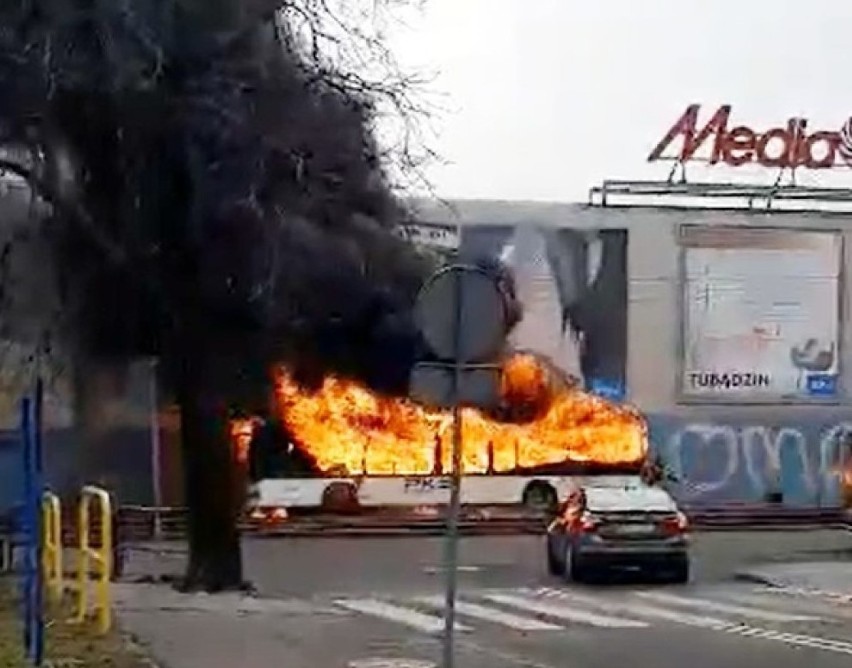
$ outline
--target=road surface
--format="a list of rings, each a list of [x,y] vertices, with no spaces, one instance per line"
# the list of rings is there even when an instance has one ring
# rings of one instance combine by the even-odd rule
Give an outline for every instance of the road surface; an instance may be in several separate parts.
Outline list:
[[[803,533],[706,534],[696,537],[693,582],[684,586],[661,586],[639,580],[589,587],[564,583],[545,575],[541,537],[467,538],[462,543],[456,668],[552,668],[634,666],[638,668],[717,668],[721,665],[748,665],[752,668],[846,667],[852,659],[852,604],[779,592],[733,578],[746,565],[767,561],[821,559],[852,549],[852,533],[811,532]],[[247,602],[183,602],[194,613],[181,616],[179,603],[162,604],[156,615],[138,601],[125,604],[131,629],[149,640],[158,658],[174,668],[269,665],[272,660],[289,668],[337,666],[386,667],[366,660],[395,659],[418,660],[425,663],[396,664],[406,668],[440,664],[441,594],[443,582],[440,539],[357,539],[253,540],[245,545],[246,567],[263,598]],[[146,568],[141,553],[132,560],[134,569]],[[198,611],[221,607],[206,617]],[[191,637],[205,640],[196,649]]]

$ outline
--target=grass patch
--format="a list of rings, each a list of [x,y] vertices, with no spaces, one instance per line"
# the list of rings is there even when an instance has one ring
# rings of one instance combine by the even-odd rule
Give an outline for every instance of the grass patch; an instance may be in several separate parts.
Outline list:
[[[80,625],[68,623],[72,610],[69,605],[51,606],[47,616],[45,639],[45,668],[151,668],[152,664],[137,648],[133,646],[116,630],[101,638],[90,625]],[[29,664],[24,658],[23,645],[23,626],[20,615],[18,587],[13,579],[0,576],[0,668],[28,668]]]

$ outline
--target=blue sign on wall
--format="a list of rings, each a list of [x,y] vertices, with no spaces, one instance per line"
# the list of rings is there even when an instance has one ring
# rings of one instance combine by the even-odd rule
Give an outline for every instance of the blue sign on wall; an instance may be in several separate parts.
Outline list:
[[[613,401],[621,401],[625,398],[626,390],[624,384],[616,380],[597,378],[588,380],[587,385],[588,390],[594,394]]]
[[[812,396],[834,396],[837,392],[837,374],[808,374],[806,381],[807,393]]]

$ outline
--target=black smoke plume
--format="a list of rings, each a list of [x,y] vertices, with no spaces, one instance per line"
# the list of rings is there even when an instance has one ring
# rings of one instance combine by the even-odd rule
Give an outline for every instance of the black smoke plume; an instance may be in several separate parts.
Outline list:
[[[0,39],[0,123],[19,143],[35,145],[45,164],[41,193],[54,204],[55,221],[48,228],[66,306],[62,332],[80,353],[92,357],[162,356],[180,366],[180,334],[190,316],[185,304],[194,303],[194,325],[203,328],[215,361],[232,366],[226,373],[253,385],[275,360],[287,361],[307,383],[330,371],[356,377],[383,391],[403,391],[412,360],[422,353],[410,314],[413,298],[433,265],[392,231],[408,214],[390,192],[371,130],[375,118],[369,91],[346,90],[311,76],[301,52],[285,46],[268,23],[259,25],[223,50],[174,2],[129,3],[85,3],[83,11],[59,12],[60,4],[24,3],[6,9]],[[70,186],[63,195],[53,174],[60,160],[71,166]],[[183,294],[190,284],[199,288],[193,295]]]

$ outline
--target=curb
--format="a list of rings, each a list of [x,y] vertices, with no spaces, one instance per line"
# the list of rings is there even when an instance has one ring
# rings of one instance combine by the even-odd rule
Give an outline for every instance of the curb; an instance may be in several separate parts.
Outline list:
[[[302,524],[294,522],[278,527],[243,529],[242,537],[252,539],[291,538],[391,538],[438,537],[446,535],[446,526],[439,522],[418,524],[414,523],[339,524],[335,523],[324,524],[320,523]],[[787,523],[694,523],[691,533],[696,534],[750,532],[777,532],[852,531],[848,525],[833,523],[809,524]],[[464,537],[544,535],[546,527],[542,524],[527,521],[515,523],[482,521],[459,526],[458,533]],[[153,535],[136,534],[128,537],[125,549],[159,554],[164,556],[182,551],[162,545],[134,547],[134,542],[153,542]],[[175,532],[162,539],[164,543],[186,540],[185,534]]]
[[[706,524],[697,522],[692,525],[696,531],[704,532],[745,531],[764,531],[768,532],[779,531],[798,531],[802,532],[811,531],[841,531],[852,532],[852,526],[844,523],[831,522],[827,523],[814,523],[808,524],[789,522],[791,523],[771,523],[757,522],[749,524],[727,523],[722,522],[716,523],[711,522]]]
[[[813,598],[825,600],[833,603],[852,604],[852,593],[839,592],[810,587],[794,586],[779,579],[753,572],[746,572],[735,573],[734,580],[763,586],[766,593],[804,598]]]
[[[735,581],[761,585],[775,589],[779,589],[784,588],[785,585],[781,584],[774,580],[754,572],[745,571],[734,573],[733,580]]]
[[[188,553],[188,548],[184,547],[170,546],[164,544],[156,546],[135,544],[133,542],[129,542],[122,547],[126,550],[139,553],[146,553],[153,554],[160,556],[184,555]],[[184,540],[181,538],[174,538],[167,542],[178,542]]]

